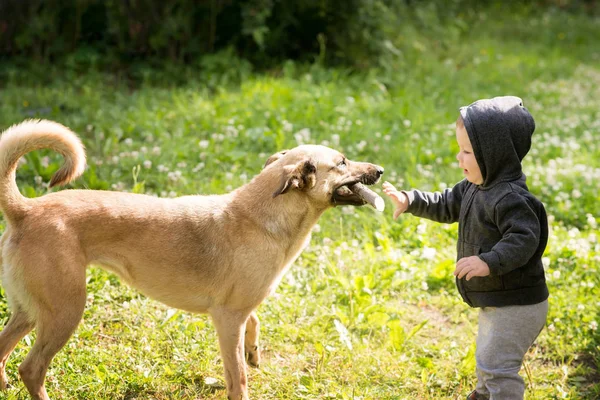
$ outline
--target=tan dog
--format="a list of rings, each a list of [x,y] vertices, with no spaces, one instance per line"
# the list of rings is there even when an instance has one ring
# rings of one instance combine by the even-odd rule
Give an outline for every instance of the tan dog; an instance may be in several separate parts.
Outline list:
[[[2,281],[13,314],[0,336],[0,389],[7,386],[5,367],[8,357],[18,342],[33,328],[37,328],[37,341],[19,368],[20,377],[34,399],[48,399],[44,384],[45,375],[53,357],[65,344],[80,322],[86,301],[86,267],[92,263],[115,273],[147,296],[179,309],[211,315],[218,334],[229,399],[248,399],[244,356],[246,351],[250,365],[259,364],[258,333],[259,322],[253,310],[275,289],[281,277],[303,249],[313,227],[324,211],[337,204],[362,205],[366,201],[346,188],[357,182],[369,185],[378,181],[384,169],[372,164],[349,161],[340,153],[324,146],[301,146],[270,157],[261,173],[249,183],[225,195],[191,196],[167,199],[128,193],[86,190],[66,190],[31,199],[21,196],[15,181],[15,172],[19,158],[30,151],[47,147],[63,155],[65,162],[52,178],[51,185],[63,185],[80,176],[85,168],[85,153],[80,140],[67,128],[57,123],[45,120],[24,122],[5,131],[0,138],[0,207],[7,222],[7,228],[0,240],[2,255],[0,265]]]

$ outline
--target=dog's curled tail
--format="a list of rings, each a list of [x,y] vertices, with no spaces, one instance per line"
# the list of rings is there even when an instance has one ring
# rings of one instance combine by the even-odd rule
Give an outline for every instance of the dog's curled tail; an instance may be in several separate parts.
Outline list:
[[[51,179],[50,186],[63,185],[68,183],[82,174],[85,168],[86,158],[84,148],[79,138],[68,128],[56,122],[45,120],[27,120],[21,123],[12,126],[2,133],[0,137],[0,207],[8,219],[17,218],[25,213],[27,209],[27,199],[20,193],[15,179],[18,162],[21,157],[31,151],[41,149],[51,149],[61,154],[64,159],[64,163],[56,172]]]

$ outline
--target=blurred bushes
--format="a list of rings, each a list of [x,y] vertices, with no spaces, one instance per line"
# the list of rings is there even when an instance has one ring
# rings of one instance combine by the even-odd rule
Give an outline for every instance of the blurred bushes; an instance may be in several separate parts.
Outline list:
[[[439,46],[444,47],[444,41],[457,40],[468,31],[468,18],[475,18],[482,2],[469,0],[197,0],[0,0],[0,58],[32,60],[40,64],[62,62],[73,68],[87,69],[91,67],[117,70],[136,62],[191,64],[199,63],[204,56],[226,50],[258,67],[269,67],[287,59],[332,64],[341,64],[360,68],[385,63],[386,55],[401,57],[405,51],[419,46],[419,35],[437,36]],[[598,9],[595,0],[540,0],[509,3],[520,12],[536,12],[541,8],[556,8],[594,12]],[[483,3],[488,7],[504,3],[498,0]]]

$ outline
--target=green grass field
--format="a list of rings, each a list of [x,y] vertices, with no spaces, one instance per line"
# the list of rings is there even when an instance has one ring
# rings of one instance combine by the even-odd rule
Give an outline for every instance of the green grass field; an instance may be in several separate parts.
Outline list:
[[[56,120],[78,132],[87,147],[89,169],[72,187],[147,193],[163,197],[191,194],[224,193],[251,180],[271,153],[303,143],[322,143],[345,152],[349,158],[377,163],[386,167],[385,179],[400,188],[443,189],[463,179],[455,158],[454,124],[458,108],[480,98],[509,94],[521,96],[538,123],[533,146],[523,165],[530,188],[546,205],[551,221],[551,236],[544,260],[551,293],[548,325],[528,355],[522,372],[527,384],[526,399],[600,399],[600,229],[600,54],[592,43],[600,34],[597,18],[546,13],[531,21],[480,21],[487,31],[441,49],[426,38],[393,68],[354,72],[288,63],[272,73],[237,74],[234,70],[210,77],[210,85],[186,68],[189,85],[141,83],[133,88],[115,75],[58,72],[50,68],[45,84],[17,70],[0,91],[0,129],[32,117]],[[249,370],[250,396],[255,399],[462,399],[475,385],[474,341],[478,314],[460,301],[453,278],[457,225],[440,225],[407,215],[394,222],[389,201],[383,215],[370,208],[336,208],[325,213],[308,247],[274,293],[259,308],[263,354],[262,368]],[[59,399],[221,399],[226,397],[216,335],[209,317],[172,310],[133,291],[106,272],[92,266],[88,273],[88,303],[82,323],[65,348],[56,357],[46,378],[50,397]],[[48,181],[62,161],[58,155],[43,151],[29,154],[17,174],[22,193],[31,197],[46,194]],[[28,398],[16,370],[36,337],[33,332],[20,343],[6,367],[13,385],[0,399]],[[10,316],[0,288],[0,321],[3,325]]]

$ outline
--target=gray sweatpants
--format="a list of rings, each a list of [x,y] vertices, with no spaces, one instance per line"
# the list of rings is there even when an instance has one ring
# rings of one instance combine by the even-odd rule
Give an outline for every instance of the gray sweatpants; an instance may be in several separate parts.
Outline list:
[[[491,307],[481,308],[479,312],[479,329],[476,344],[477,385],[476,390],[479,394],[487,396],[492,400],[519,400],[523,399],[525,388],[524,382],[519,373],[525,355],[545,325],[548,309],[548,300],[538,304],[523,306]]]

